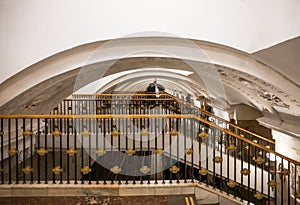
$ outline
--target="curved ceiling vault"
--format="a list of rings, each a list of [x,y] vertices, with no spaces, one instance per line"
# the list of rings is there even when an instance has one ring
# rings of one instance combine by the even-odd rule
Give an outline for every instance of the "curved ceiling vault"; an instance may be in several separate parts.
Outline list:
[[[299,117],[300,105],[299,82],[293,82],[276,70],[260,62],[252,56],[237,50],[208,42],[169,37],[139,37],[135,38],[127,38],[90,43],[59,53],[41,61],[25,69],[2,83],[0,87],[0,113],[4,114],[23,113],[47,113],[60,101],[86,85],[107,76],[120,72],[134,70],[129,74],[118,77],[116,83],[123,82],[123,86],[134,80],[134,85],[139,87],[148,83],[150,79],[157,78],[168,87],[180,89],[184,92],[191,92],[195,95],[206,95],[216,101],[216,106],[220,104],[222,109],[230,109],[230,106],[241,103],[250,105],[261,112],[266,113],[276,119],[280,119],[281,125],[285,115]],[[169,69],[185,70],[192,72],[187,77],[167,70]],[[105,88],[116,85],[112,83]],[[221,105],[221,100],[226,103]]]

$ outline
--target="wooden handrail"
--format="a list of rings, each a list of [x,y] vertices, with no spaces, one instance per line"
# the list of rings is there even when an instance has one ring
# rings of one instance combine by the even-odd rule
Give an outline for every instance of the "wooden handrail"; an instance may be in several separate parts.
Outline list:
[[[214,123],[200,117],[189,114],[179,114],[157,115],[151,115],[145,114],[137,115],[133,114],[135,115],[0,115],[0,118],[7,119],[15,119],[19,118],[32,119],[44,118],[43,119],[47,118],[54,119],[65,119],[69,118],[79,119],[83,118],[88,119],[101,119],[122,118],[176,118],[183,118],[194,119],[198,121],[202,122],[213,127],[222,131],[240,140],[252,145],[253,146],[263,150],[267,152],[275,154],[277,156],[298,166],[300,166],[300,162],[294,160],[287,157],[283,155],[254,142],[235,133],[227,129],[221,127]]]

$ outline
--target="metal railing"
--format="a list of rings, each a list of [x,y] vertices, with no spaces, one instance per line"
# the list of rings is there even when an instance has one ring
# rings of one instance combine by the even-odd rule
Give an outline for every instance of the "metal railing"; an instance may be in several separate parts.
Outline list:
[[[240,135],[240,133],[220,125],[210,118],[203,117],[199,109],[182,102],[171,97],[160,96],[159,100],[150,95],[128,97],[120,95],[114,99],[109,95],[84,100],[77,99],[63,101],[50,115],[0,115],[0,143],[1,147],[0,178],[0,184],[25,183],[123,183],[156,183],[160,180],[164,183],[177,183],[197,180],[202,183],[253,203],[296,204],[300,194],[300,185],[299,173],[300,163],[275,152],[270,146]]]

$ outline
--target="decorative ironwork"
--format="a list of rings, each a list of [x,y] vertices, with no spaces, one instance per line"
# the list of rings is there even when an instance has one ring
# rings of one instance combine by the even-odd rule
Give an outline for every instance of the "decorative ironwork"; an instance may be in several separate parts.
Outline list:
[[[181,168],[179,168],[175,165],[173,165],[170,169],[169,167],[170,172],[172,172],[174,174],[178,173],[180,169]]]
[[[272,189],[273,192],[274,188],[275,187],[279,184],[274,180],[272,180],[268,182],[268,187],[269,185]]]
[[[8,153],[11,157],[17,154],[18,153],[19,153],[18,149],[17,151],[16,148],[13,148],[9,150],[8,149]]]
[[[174,129],[168,133],[172,136],[176,136],[180,133],[176,130]]]
[[[191,148],[187,148],[185,151],[186,154],[188,155],[192,155],[193,153],[193,149]]]
[[[228,149],[230,151],[236,151],[238,147],[236,146],[234,145],[236,144],[230,143],[229,146],[226,147],[226,149]]]
[[[33,133],[29,130],[24,130],[23,133],[24,136],[27,137],[31,136],[32,134]]]
[[[141,135],[145,137],[146,136],[148,136],[149,132],[147,129],[142,129]]]
[[[57,175],[61,173],[63,170],[64,169],[60,168],[60,166],[57,166],[53,168],[52,171],[53,173]]]
[[[72,157],[73,156],[76,154],[77,154],[77,150],[73,149],[75,148],[71,148],[65,152],[67,153],[67,154]]]
[[[130,156],[134,155],[136,152],[136,151],[131,148],[130,148],[126,150],[125,153]]]
[[[217,156],[214,158],[214,162],[217,163],[221,163],[223,160],[221,157]]]
[[[199,174],[203,175],[204,176],[208,174],[208,170],[204,168],[202,168],[199,170]]]
[[[109,170],[115,174],[119,174],[121,172],[121,168],[117,167],[119,166],[115,166],[113,167]]]
[[[86,129],[84,129],[81,134],[83,137],[88,137],[91,133]]]
[[[144,167],[140,168],[140,172],[144,174],[148,174],[146,173],[150,172],[150,168],[147,166],[142,166]]]
[[[102,156],[106,154],[106,151],[102,149],[98,149],[96,152],[97,155]]]
[[[161,148],[157,148],[157,149],[153,151],[157,154],[161,154],[165,151]]]
[[[284,168],[283,168],[280,173],[281,174],[284,176],[286,176],[290,174],[290,171],[288,169]]]
[[[116,129],[114,129],[111,133],[112,136],[116,137],[120,135],[121,134],[120,131],[119,131]]]
[[[254,193],[254,197],[258,199],[259,200],[261,200],[264,196],[262,193],[258,192],[257,191],[255,195]]]
[[[89,169],[89,166],[83,166],[85,167],[81,168],[81,171],[83,174],[87,174],[91,172],[92,171],[90,167]]]
[[[41,149],[37,150],[37,153],[41,156],[43,156],[49,152],[43,148],[39,148]]]
[[[254,143],[258,143],[258,140],[254,139],[256,140],[253,140]]]
[[[27,166],[21,170],[26,174],[31,174],[29,173],[33,172],[33,168],[29,167],[31,166]]]
[[[57,137],[61,136],[62,133],[56,128],[55,129],[52,133],[53,136]]]
[[[208,135],[205,131],[201,131],[198,135],[198,138],[205,139],[209,136]]]
[[[231,188],[233,188],[238,184],[232,180],[229,180],[227,183],[227,185]]]
[[[250,174],[250,170],[249,170],[245,168],[244,169],[240,171],[240,173],[246,176]]]
[[[0,131],[0,136],[3,136],[4,134],[4,132],[2,131]]]
[[[265,162],[264,158],[263,158],[260,156],[258,157],[254,160],[258,165],[259,163],[259,165],[264,163]]]
[[[5,171],[4,170],[3,168],[0,168],[0,173]]]

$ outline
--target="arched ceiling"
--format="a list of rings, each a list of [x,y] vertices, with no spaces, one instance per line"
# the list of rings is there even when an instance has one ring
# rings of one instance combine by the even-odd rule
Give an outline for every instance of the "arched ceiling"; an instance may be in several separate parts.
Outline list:
[[[268,0],[264,1],[256,0],[249,1],[241,0],[222,1],[216,0],[198,0],[176,1],[170,0],[160,1],[156,0],[148,1],[134,0],[128,1],[106,0],[91,0],[87,3],[85,0],[43,1],[29,0],[25,1],[11,0],[1,0],[0,5],[0,60],[1,68],[6,70],[0,74],[0,82],[4,82],[7,78],[12,76],[27,67],[55,54],[74,47],[88,43],[110,39],[147,36],[168,36],[208,41],[228,46],[249,53],[258,52],[258,51],[299,36],[300,32],[299,13],[300,1],[296,0],[278,1]]]
[[[300,49],[300,15],[298,11],[300,4],[299,0],[279,1],[250,1],[234,0],[229,3],[217,0],[207,1],[190,0],[182,2],[166,1],[104,1],[92,0],[88,2],[82,0],[74,1],[68,0],[47,2],[31,0],[24,2],[13,0],[0,1],[0,62],[2,67],[0,78],[0,113],[46,113],[62,99],[86,85],[101,78],[125,71],[132,72],[112,79],[124,88],[136,86],[142,87],[155,77],[168,87],[185,92],[190,91],[197,95],[206,95],[217,105],[223,109],[230,109],[232,105],[245,104],[253,107],[264,114],[268,119],[273,118],[280,127],[284,120],[290,124],[297,124],[300,113],[300,74],[299,70],[300,60],[298,56]],[[170,69],[186,70],[193,73],[184,77],[175,74]],[[144,68],[152,70],[153,74],[142,75]],[[165,67],[165,75],[156,70]]]

